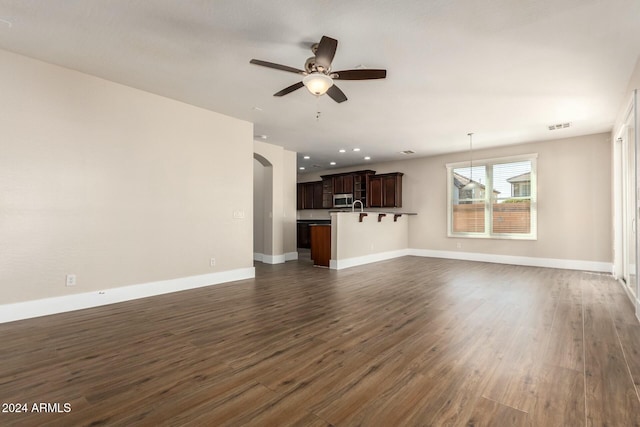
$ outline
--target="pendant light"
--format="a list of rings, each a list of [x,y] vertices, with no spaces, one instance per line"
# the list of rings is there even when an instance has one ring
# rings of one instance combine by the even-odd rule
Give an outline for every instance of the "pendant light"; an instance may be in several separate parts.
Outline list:
[[[468,190],[472,191],[472,199],[474,194],[475,193],[473,193],[478,186],[478,185],[473,179],[473,160],[472,141],[472,137],[473,133],[468,133],[470,146],[470,177],[469,181],[463,188],[463,190]]]

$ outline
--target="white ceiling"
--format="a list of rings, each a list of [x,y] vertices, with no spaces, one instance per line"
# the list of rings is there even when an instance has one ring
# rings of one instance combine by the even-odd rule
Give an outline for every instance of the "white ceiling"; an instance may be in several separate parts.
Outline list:
[[[253,122],[256,135],[268,135],[267,142],[298,152],[299,165],[328,167],[329,160],[337,162],[336,167],[366,163],[362,157],[371,156],[373,162],[405,158],[399,151],[411,149],[417,157],[467,149],[469,132],[474,131],[474,147],[480,148],[609,131],[626,95],[625,90],[640,51],[640,0],[415,0],[215,1],[137,0],[0,0],[0,48],[19,53]],[[350,100],[338,105],[325,95],[317,99],[303,88],[279,99],[271,95],[301,79],[298,75],[248,64],[254,58],[301,68],[311,54],[309,46],[325,35],[339,40],[333,70],[361,67],[388,69],[387,80],[337,82]],[[550,132],[547,125],[571,121],[569,128]]]

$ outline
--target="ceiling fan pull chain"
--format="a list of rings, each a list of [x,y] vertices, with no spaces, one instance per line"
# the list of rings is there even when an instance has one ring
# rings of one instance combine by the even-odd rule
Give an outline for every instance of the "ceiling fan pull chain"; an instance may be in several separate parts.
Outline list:
[[[321,114],[320,107],[320,97],[318,96],[316,96],[316,121],[319,122]]]

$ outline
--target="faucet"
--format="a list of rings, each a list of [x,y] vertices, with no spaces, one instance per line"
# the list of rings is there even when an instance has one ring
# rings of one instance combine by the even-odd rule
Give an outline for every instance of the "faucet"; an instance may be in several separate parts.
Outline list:
[[[360,212],[363,212],[363,204],[361,200],[355,200],[352,204],[352,211],[353,213],[355,211],[355,207],[356,203],[360,203]]]

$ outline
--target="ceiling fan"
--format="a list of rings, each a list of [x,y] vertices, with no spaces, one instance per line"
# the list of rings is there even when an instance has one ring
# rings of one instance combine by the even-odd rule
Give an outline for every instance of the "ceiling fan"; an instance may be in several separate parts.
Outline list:
[[[298,74],[304,76],[301,82],[296,83],[274,94],[274,96],[283,96],[305,86],[312,94],[319,96],[325,93],[338,103],[347,101],[346,95],[334,84],[334,80],[358,80],[381,79],[386,78],[386,69],[357,69],[338,71],[331,71],[331,63],[335,54],[338,40],[323,35],[319,43],[315,43],[311,48],[314,55],[306,60],[304,70],[261,60],[253,59],[249,63]]]

